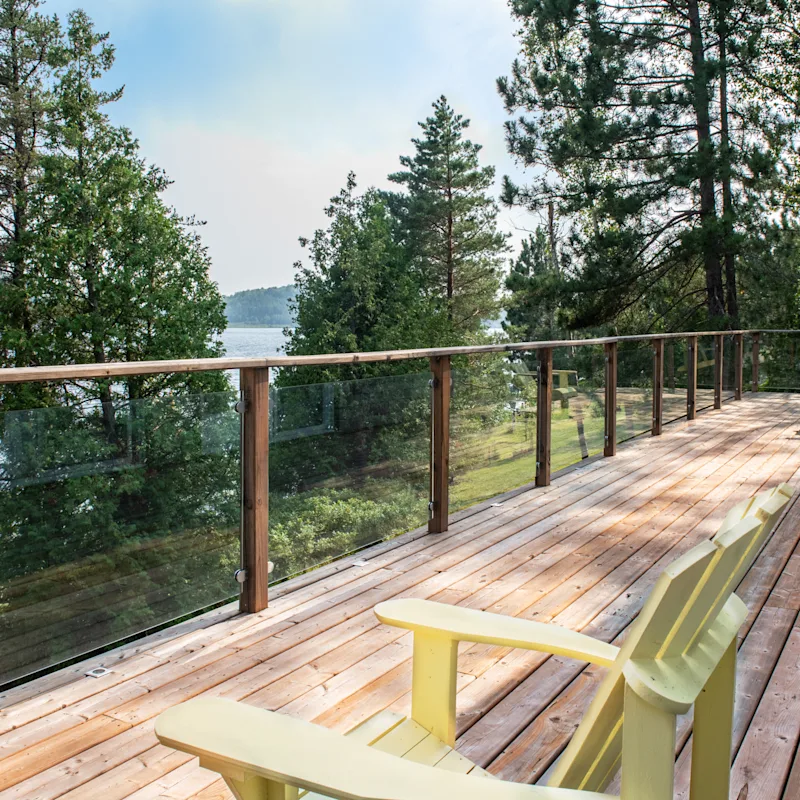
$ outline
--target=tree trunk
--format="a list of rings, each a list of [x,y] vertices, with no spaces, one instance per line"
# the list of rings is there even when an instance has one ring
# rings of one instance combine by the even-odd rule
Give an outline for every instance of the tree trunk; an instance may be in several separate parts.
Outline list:
[[[551,265],[554,272],[558,271],[558,265],[557,248],[555,232],[555,227],[554,206],[553,202],[548,202],[548,233],[551,261]]]
[[[720,82],[719,86],[720,104],[720,167],[722,187],[723,211],[723,235],[722,248],[724,260],[727,310],[731,327],[736,330],[739,326],[738,319],[738,304],[734,242],[734,215],[731,182],[731,154],[729,132],[728,94],[727,77],[727,21],[725,17],[728,9],[723,6],[719,11],[721,18],[719,22],[719,36]]]
[[[689,21],[693,79],[693,102],[695,110],[699,160],[699,169],[700,221],[702,233],[703,260],[705,269],[708,312],[711,318],[725,316],[725,307],[715,194],[715,150],[711,134],[710,113],[710,76],[705,57],[698,0],[688,0],[687,6]]]

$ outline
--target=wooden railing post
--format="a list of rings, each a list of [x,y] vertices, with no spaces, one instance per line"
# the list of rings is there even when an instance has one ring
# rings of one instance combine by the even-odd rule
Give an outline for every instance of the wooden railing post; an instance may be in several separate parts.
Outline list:
[[[256,613],[266,608],[268,604],[269,561],[268,556],[268,498],[269,486],[268,469],[269,447],[269,368],[247,368],[240,370],[240,389],[243,406],[241,463],[242,481],[242,528],[241,547],[242,585],[240,597],[240,610],[245,613]]]
[[[537,434],[536,449],[537,457],[535,482],[537,486],[545,486],[550,485],[551,440],[552,388],[552,374],[553,352],[551,348],[538,349],[537,388]]]
[[[698,356],[698,339],[695,335],[687,338],[687,420],[694,420],[696,417],[697,372]]]
[[[743,348],[744,350],[743,334],[736,334],[734,338],[735,347],[734,366],[734,399],[738,401],[742,400],[743,386]]]
[[[664,339],[655,339],[653,342],[653,351],[654,355],[653,364],[653,405],[652,428],[652,435],[655,436],[662,434],[663,420],[663,394],[664,360]]]
[[[617,342],[605,343],[605,423],[604,456],[616,456],[617,435],[616,430],[617,395]]]
[[[759,380],[760,338],[760,333],[752,333],[752,383],[751,387],[753,392],[759,392]]]
[[[449,456],[450,422],[451,368],[449,355],[430,358],[433,391],[432,408],[431,492],[431,502],[428,529],[429,533],[442,533],[448,529],[449,506]]]
[[[718,335],[714,336],[715,346],[714,391],[714,409],[720,409],[722,404],[723,382],[723,370],[724,340],[723,335]]]

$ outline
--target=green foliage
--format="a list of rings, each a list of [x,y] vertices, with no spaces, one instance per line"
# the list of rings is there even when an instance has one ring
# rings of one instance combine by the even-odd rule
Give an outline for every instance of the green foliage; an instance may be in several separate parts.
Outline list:
[[[493,166],[481,166],[479,159],[481,146],[463,137],[470,121],[456,113],[443,95],[433,104],[434,114],[419,124],[424,136],[412,140],[416,151],[413,156],[401,156],[400,161],[405,170],[389,175],[390,180],[406,187],[406,194],[391,197],[392,206],[399,219],[406,251],[421,279],[423,288],[444,307],[455,335],[462,336],[479,331],[483,320],[493,318],[498,310],[497,298],[501,258],[507,249],[505,236],[497,230],[497,205],[487,193],[494,183],[495,171]]]
[[[210,260],[190,220],[182,219],[160,199],[169,182],[164,174],[140,157],[138,144],[127,129],[112,125],[103,107],[120,99],[122,90],[107,91],[96,88],[113,63],[114,52],[106,34],[97,34],[84,11],[70,13],[63,35],[54,19],[29,18],[41,41],[40,54],[50,71],[41,73],[36,108],[35,170],[27,172],[25,188],[25,234],[17,244],[10,235],[4,245],[20,268],[4,277],[1,294],[23,315],[10,314],[0,350],[5,366],[203,357],[218,355],[221,347],[214,339],[225,325],[223,300],[208,274]],[[28,396],[14,387],[0,388],[0,408],[11,409],[54,403],[82,403],[92,397],[102,401],[108,431],[114,431],[113,404],[116,396],[135,398],[186,387],[219,391],[227,386],[223,376],[139,377],[111,387],[106,382],[87,382],[76,390],[54,386]],[[6,58],[15,52],[6,27]],[[22,158],[24,150],[15,148],[16,157]]]
[[[505,287],[509,293],[506,302],[507,317],[502,326],[512,341],[553,340],[561,337],[563,330],[558,324],[559,306],[564,284],[564,277],[552,247],[543,228],[539,228],[522,242],[521,250],[505,279]]]
[[[287,286],[255,289],[241,291],[225,297],[226,308],[225,312],[229,325],[264,326],[293,326],[294,320],[290,310],[290,304],[293,300],[295,295],[295,286]]]
[[[115,382],[93,380],[0,386],[0,592],[3,680],[206,606],[234,593],[232,573],[238,562],[239,488],[239,421],[224,373],[144,376]],[[63,30],[55,17],[39,16],[36,1],[0,0],[0,133],[4,148],[0,171],[0,367],[204,357],[221,354],[217,336],[225,327],[224,302],[208,274],[210,261],[193,222],[177,215],[161,198],[169,182],[160,170],[146,163],[130,130],[112,125],[104,109],[123,94],[98,88],[113,63],[114,49],[81,10],[71,13]]]
[[[690,329],[700,325],[738,324],[740,300],[748,302],[737,287],[737,264],[765,221],[775,216],[775,203],[790,174],[794,138],[797,132],[796,96],[790,97],[784,81],[764,79],[780,70],[797,75],[793,49],[785,44],[799,5],[793,2],[653,2],[633,13],[631,6],[585,2],[553,3],[546,0],[512,0],[512,12],[520,25],[522,52],[509,77],[497,81],[508,111],[515,117],[506,124],[509,150],[524,164],[537,169],[527,187],[505,181],[503,201],[541,210],[551,202],[569,230],[563,246],[568,275],[560,297],[563,317],[574,329],[613,322],[630,329]]]
[[[297,495],[271,497],[270,554],[275,563],[275,575],[284,577],[301,572],[361,547],[384,540],[419,525],[424,518],[425,502],[418,492],[400,482],[396,482],[391,493],[382,492],[377,500],[369,496],[369,487],[364,491],[348,489],[314,491]]]
[[[312,239],[300,241],[309,250],[310,264],[297,263],[297,295],[293,304],[296,322],[286,347],[287,354],[300,355],[398,349],[436,345],[447,332],[433,299],[420,292],[420,275],[408,266],[404,250],[397,241],[396,224],[383,197],[374,188],[357,195],[355,176],[351,173],[344,187],[325,211],[331,221],[329,228],[316,231]],[[379,372],[402,372],[418,368],[405,362],[377,369],[366,365],[359,368],[299,369],[279,375],[278,384],[317,382]]]

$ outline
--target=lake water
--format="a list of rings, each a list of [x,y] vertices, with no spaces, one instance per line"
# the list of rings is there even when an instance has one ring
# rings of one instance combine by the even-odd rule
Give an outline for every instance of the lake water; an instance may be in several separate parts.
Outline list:
[[[227,328],[220,337],[225,349],[225,355],[231,357],[266,357],[284,354],[283,348],[286,341],[282,328],[268,327],[257,327],[237,328]],[[239,370],[231,370],[229,376],[234,387],[237,391],[239,387]]]
[[[230,357],[265,357],[283,354],[283,347],[286,341],[282,328],[268,327],[249,327],[245,328],[227,328],[220,337],[225,348],[225,354]]]

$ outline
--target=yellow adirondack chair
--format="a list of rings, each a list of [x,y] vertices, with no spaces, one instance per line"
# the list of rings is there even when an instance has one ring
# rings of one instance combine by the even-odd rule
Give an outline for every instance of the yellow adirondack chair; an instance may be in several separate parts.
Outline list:
[[[691,800],[728,800],[737,634],[748,610],[732,592],[769,534],[792,491],[784,486],[739,505],[729,514],[715,539],[698,545],[664,570],[621,649],[562,627],[419,600],[398,600],[380,604],[375,611],[382,621],[414,631],[411,720],[383,711],[345,736],[302,721],[227,700],[198,698],[165,711],[156,722],[156,733],[161,743],[200,757],[200,765],[220,773],[238,800],[311,800],[320,796],[355,800],[599,800],[622,760],[621,800],[672,800],[676,716],[695,706]],[[608,667],[609,672],[546,788],[497,781],[455,752],[456,663],[459,641],[499,644],[566,656]]]

